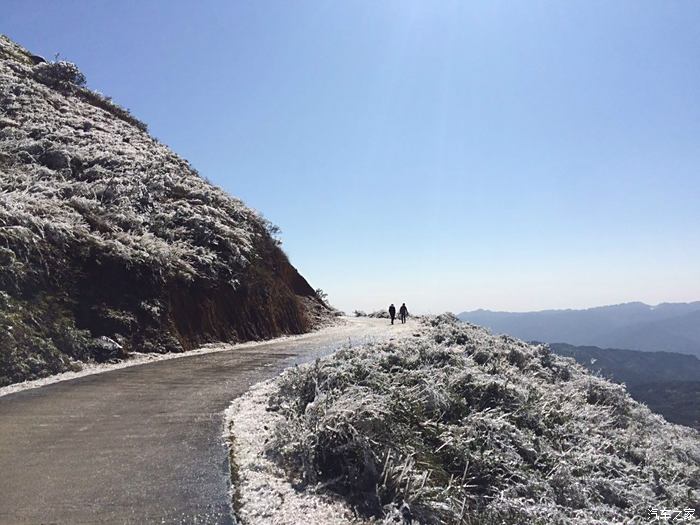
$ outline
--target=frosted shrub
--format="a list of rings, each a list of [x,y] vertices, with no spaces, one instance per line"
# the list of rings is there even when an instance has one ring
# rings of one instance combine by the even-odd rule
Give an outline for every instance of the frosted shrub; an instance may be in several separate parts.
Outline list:
[[[34,76],[38,81],[51,87],[57,87],[84,86],[86,82],[85,76],[74,63],[63,61],[47,62],[38,64],[34,68]]]
[[[420,523],[571,523],[618,522],[646,519],[648,507],[699,508],[700,448],[697,431],[669,424],[629,397],[623,388],[591,375],[571,360],[552,355],[546,347],[530,345],[509,337],[494,337],[478,327],[459,323],[450,314],[426,320],[419,337],[336,352],[335,356],[286,373],[279,382],[279,392],[270,399],[270,408],[285,415],[268,450],[298,483],[322,487],[342,495],[364,515],[375,516],[392,523],[410,517]]]

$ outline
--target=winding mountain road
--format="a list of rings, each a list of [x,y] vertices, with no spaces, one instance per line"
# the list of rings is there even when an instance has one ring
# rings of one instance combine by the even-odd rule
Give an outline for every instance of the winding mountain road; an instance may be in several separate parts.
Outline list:
[[[387,320],[352,318],[346,324],[294,338],[275,340],[255,346],[230,346],[230,350],[160,361],[86,376],[0,397],[0,524],[167,523],[232,523],[230,512],[230,476],[227,450],[223,442],[223,412],[234,398],[244,393],[252,384],[275,376],[284,368],[328,354],[342,344],[358,345],[367,341],[403,336],[416,327],[415,322],[390,326]]]

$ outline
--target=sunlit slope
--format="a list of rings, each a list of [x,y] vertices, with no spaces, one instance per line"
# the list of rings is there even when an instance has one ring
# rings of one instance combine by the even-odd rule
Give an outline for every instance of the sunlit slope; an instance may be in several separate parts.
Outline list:
[[[84,87],[84,79],[74,64],[46,62],[0,36],[0,327],[0,385],[67,369],[76,360],[120,358],[130,351],[179,351],[209,340],[245,340],[306,331],[311,324],[306,310],[324,308],[305,279],[291,265],[271,234],[272,228],[264,218],[203,178],[186,162],[148,134],[145,125],[111,100]]]

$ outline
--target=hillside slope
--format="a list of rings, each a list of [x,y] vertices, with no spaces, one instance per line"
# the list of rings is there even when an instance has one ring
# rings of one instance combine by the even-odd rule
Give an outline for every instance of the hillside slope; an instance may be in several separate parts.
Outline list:
[[[584,367],[593,372],[618,383],[624,383],[633,398],[646,404],[652,410],[662,415],[669,421],[693,427],[700,430],[700,359],[690,355],[666,352],[648,352],[609,348],[604,349],[591,346],[575,346],[562,343],[553,343],[549,346],[555,354],[573,358]]]
[[[696,310],[676,316],[622,327],[600,335],[596,337],[597,345],[603,344],[614,348],[621,347],[644,351],[654,351],[662,349],[675,352],[695,355],[700,357],[700,307]]]
[[[306,331],[312,326],[307,310],[326,311],[313,289],[290,263],[271,234],[275,229],[260,215],[200,177],[191,166],[146,133],[146,126],[106,97],[85,88],[83,75],[70,62],[47,63],[0,35],[0,327],[0,385],[66,370],[82,359],[108,360],[123,357],[130,351],[181,351],[212,340],[240,341]]]
[[[355,507],[361,515],[383,518],[385,523],[464,524],[642,523],[648,520],[650,507],[700,510],[700,443],[698,431],[668,423],[629,397],[623,387],[594,376],[572,360],[555,355],[544,345],[533,346],[507,336],[493,336],[483,329],[445,315],[430,320],[414,337],[338,352],[327,359],[288,371],[277,381],[268,406],[282,418],[268,444],[268,454],[284,468],[293,484],[333,492]]]
[[[649,352],[612,348],[601,348],[593,346],[576,346],[563,343],[553,343],[548,345],[554,353],[566,357],[571,357],[588,369],[614,381],[628,384],[634,384],[658,381],[668,382],[675,381],[700,381],[700,360],[694,356],[685,354],[666,352]]]
[[[575,345],[592,345],[602,347],[650,351],[664,351],[691,354],[700,357],[700,302],[684,303],[664,303],[654,306],[636,302],[578,310],[549,310],[530,312],[500,312],[481,310],[460,313],[458,317],[462,320],[489,328],[495,333],[505,333],[529,341],[540,341],[550,343],[564,342]]]

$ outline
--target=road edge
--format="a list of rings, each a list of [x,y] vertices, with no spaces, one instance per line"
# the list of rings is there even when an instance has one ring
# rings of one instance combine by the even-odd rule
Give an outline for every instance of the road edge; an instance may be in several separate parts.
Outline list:
[[[340,321],[336,324],[327,325],[303,334],[287,335],[275,338],[256,341],[249,341],[241,343],[228,343],[222,342],[205,344],[198,348],[188,351],[176,353],[143,353],[133,352],[129,358],[115,363],[105,363],[77,362],[81,369],[76,371],[70,371],[0,387],[0,398],[9,395],[27,390],[34,389],[64,381],[68,381],[91,375],[99,374],[160,361],[183,358],[213,353],[247,349],[278,342],[301,340],[307,337],[330,330],[340,325],[346,324],[348,317],[336,317]]]

